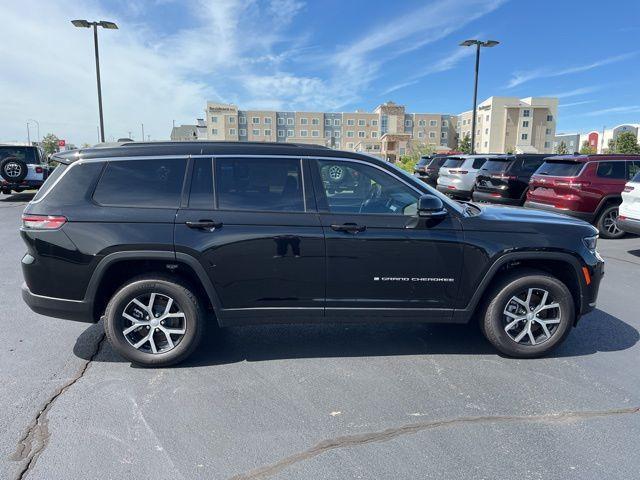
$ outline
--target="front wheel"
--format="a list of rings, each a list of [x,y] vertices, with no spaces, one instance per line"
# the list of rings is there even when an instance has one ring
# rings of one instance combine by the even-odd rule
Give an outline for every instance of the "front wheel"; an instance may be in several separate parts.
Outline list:
[[[528,271],[513,274],[506,278],[492,291],[493,299],[488,305],[483,320],[482,331],[495,348],[506,355],[518,358],[533,358],[543,356],[561,343],[569,332],[575,317],[575,310],[572,296],[565,284],[546,272]]]
[[[173,365],[186,359],[196,348],[202,336],[204,317],[204,312],[196,296],[185,286],[169,278],[161,277],[142,277],[133,280],[119,289],[110,300],[105,311],[105,333],[114,350],[131,362],[142,366],[157,367]]]
[[[612,206],[605,207],[599,216],[596,225],[602,238],[609,239],[618,239],[624,236],[625,232],[618,227],[617,222],[619,211],[619,206],[615,205],[610,205]]]

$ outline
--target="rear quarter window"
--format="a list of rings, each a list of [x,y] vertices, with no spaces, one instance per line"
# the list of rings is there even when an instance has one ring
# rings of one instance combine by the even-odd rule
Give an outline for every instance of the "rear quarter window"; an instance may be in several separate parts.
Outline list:
[[[569,161],[545,161],[535,173],[538,175],[559,176],[573,177],[578,175],[581,171],[585,163]]]
[[[46,195],[46,194],[53,186],[58,180],[69,166],[65,164],[59,164],[55,163],[48,168],[54,168],[50,172],[47,179],[43,184],[32,200],[37,201]]]
[[[473,160],[472,168],[475,169],[479,169],[486,163],[487,159],[485,158],[477,158]]]
[[[94,192],[93,199],[99,204],[107,206],[128,206],[166,208],[178,208],[180,201],[186,165],[186,159],[159,159],[116,161],[108,162]]]

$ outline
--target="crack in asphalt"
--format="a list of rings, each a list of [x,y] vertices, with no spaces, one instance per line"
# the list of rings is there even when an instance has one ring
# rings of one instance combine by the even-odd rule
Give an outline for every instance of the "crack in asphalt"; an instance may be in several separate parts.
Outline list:
[[[39,456],[47,447],[50,435],[48,427],[48,414],[57,399],[79,380],[83,377],[91,363],[100,351],[106,337],[103,332],[96,343],[94,351],[89,358],[83,365],[76,375],[55,391],[51,397],[47,400],[43,407],[38,413],[28,428],[25,434],[18,443],[16,451],[9,458],[13,461],[24,461],[25,463],[23,467],[15,478],[18,480],[23,480],[35,464]]]
[[[414,434],[426,430],[463,424],[472,424],[510,422],[560,422],[583,419],[621,415],[636,414],[640,412],[640,406],[599,411],[572,411],[568,412],[533,415],[517,415],[461,417],[452,419],[413,423],[398,427],[385,429],[381,431],[342,436],[322,441],[308,449],[284,458],[275,463],[254,469],[248,472],[235,475],[229,480],[249,480],[264,479],[272,476],[293,465],[313,458],[331,450],[368,444],[385,442],[404,435]]]

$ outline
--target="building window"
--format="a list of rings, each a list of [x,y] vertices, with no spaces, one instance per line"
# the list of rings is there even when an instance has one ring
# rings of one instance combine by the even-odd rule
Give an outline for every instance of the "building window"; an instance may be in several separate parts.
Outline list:
[[[317,118],[313,118],[312,121],[312,125],[319,125],[319,119]]]
[[[252,117],[252,123],[255,124],[259,124],[260,122],[260,121],[259,117]]]
[[[485,140],[484,145],[485,148],[488,147],[488,142],[486,141]]]
[[[308,131],[306,130],[300,130],[300,137],[307,137],[308,135]]]
[[[547,140],[544,144],[544,148],[549,148],[550,146],[550,142],[548,141]]]
[[[239,124],[243,125],[246,124],[246,117],[239,117]]]
[[[441,132],[441,138],[443,139],[447,138],[447,132]]]
[[[340,119],[334,119],[334,126],[340,126]]]
[[[211,131],[212,135],[217,135],[218,133],[218,129],[214,128],[213,127]]]
[[[528,134],[524,133],[521,135],[521,139],[523,140],[527,140],[528,138]]]
[[[530,110],[528,109],[524,109],[523,112],[523,117],[530,117]]]
[[[358,122],[358,126],[364,126],[366,125],[366,121],[362,119],[359,119]]]
[[[281,138],[285,137],[285,131],[283,130],[279,130],[277,131],[277,135],[280,139]]]
[[[373,138],[377,138],[378,136],[378,132],[374,131],[372,132],[371,133],[371,137]]]
[[[287,118],[287,125],[294,125],[294,119],[292,118]]]
[[[218,121],[218,117],[216,116],[212,116],[211,118],[211,122],[213,123],[217,123]]]
[[[247,134],[247,133],[246,129],[240,129],[239,131],[239,135],[242,136],[246,136]]]
[[[325,136],[326,138],[330,138],[331,136],[331,131],[327,130],[325,132]]]
[[[411,127],[411,120],[405,120],[405,127]]]
[[[485,117],[485,121],[489,122],[487,121],[489,121],[489,117],[491,116],[487,115]]]
[[[335,142],[335,148],[339,149],[340,147],[340,142]]]
[[[485,130],[485,134],[488,134],[489,133],[489,129],[487,127]]]
[[[346,134],[346,136],[350,138],[354,137],[354,132],[352,131],[347,131]]]
[[[313,137],[319,137],[319,131],[317,130],[312,130],[311,135]]]
[[[287,130],[286,134],[289,138],[290,137],[294,136],[294,130]]]
[[[271,136],[271,130],[269,129],[265,129],[264,131],[264,135],[267,136]]]
[[[433,120],[430,121],[430,126],[434,127],[437,126],[437,121]]]
[[[447,128],[449,125],[449,121],[447,120],[443,120],[442,122],[442,126],[443,128]]]
[[[266,124],[270,124],[272,123],[272,119],[269,117],[264,117],[264,123]]]
[[[361,138],[366,138],[366,133],[363,131],[358,131],[358,137]]]
[[[300,124],[303,125],[307,125],[308,123],[308,118],[300,118]]]
[[[377,126],[378,124],[378,120],[371,120],[371,125],[373,126]]]
[[[546,135],[550,135],[551,134],[551,130],[550,128],[546,128]]]
[[[523,121],[522,123],[522,127],[524,128],[528,128],[529,126],[529,121]]]
[[[331,119],[327,118],[326,120],[325,118],[325,126],[331,126]]]
[[[346,144],[346,147],[350,149],[352,149],[354,146],[355,145],[351,142],[350,142]]]
[[[335,131],[334,134],[334,138],[340,138],[340,131]],[[340,143],[336,144],[339,145],[339,144]]]
[[[353,119],[348,119],[347,121],[347,125],[350,126],[354,126],[355,124],[355,120]]]
[[[231,116],[228,117],[228,122],[231,124],[235,124],[235,117]]]
[[[253,129],[252,131],[252,135],[257,136],[261,135],[260,134],[260,130],[258,129]]]
[[[229,131],[229,135],[234,136],[236,135],[236,129],[234,128],[230,128]]]
[[[431,139],[435,138],[435,132],[431,131],[430,133],[429,131],[429,138],[433,138]]]
[[[424,132],[420,131],[419,133],[418,131],[418,138],[423,138],[424,136]]]
[[[553,116],[551,115],[547,115],[547,122],[549,122],[553,121]]]
[[[277,124],[280,125],[284,125],[284,118],[281,117],[277,119]]]
[[[421,126],[421,127],[426,125],[426,124],[425,120],[419,120],[418,125]]]

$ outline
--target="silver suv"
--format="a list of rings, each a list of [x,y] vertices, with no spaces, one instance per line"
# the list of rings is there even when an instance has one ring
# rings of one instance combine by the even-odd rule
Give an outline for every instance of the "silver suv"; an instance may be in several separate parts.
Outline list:
[[[47,177],[49,170],[44,153],[40,148],[32,146],[24,146],[0,145],[0,191],[4,194],[11,194],[12,191],[19,192],[30,189],[38,189],[43,184]]]
[[[458,197],[467,199],[471,199],[476,177],[480,169],[491,156],[485,155],[460,155],[458,156],[452,156],[447,159],[440,169],[437,184],[437,189],[442,192],[452,197]]]

